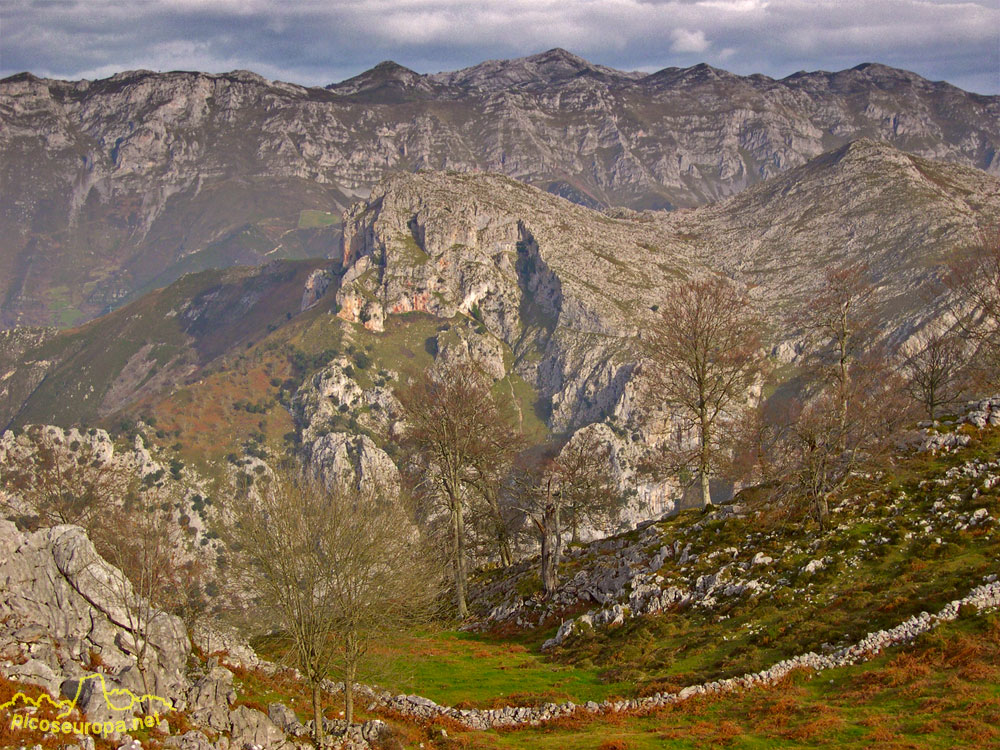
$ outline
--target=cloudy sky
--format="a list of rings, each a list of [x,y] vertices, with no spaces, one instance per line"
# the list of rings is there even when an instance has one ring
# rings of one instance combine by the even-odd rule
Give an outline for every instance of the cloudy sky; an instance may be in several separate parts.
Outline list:
[[[488,59],[517,57],[561,46],[594,62],[624,69],[649,71],[704,62],[741,74],[760,72],[778,78],[800,70],[838,70],[871,61],[900,67],[980,93],[1000,93],[1000,0],[498,0],[473,2],[468,0],[0,0],[0,77],[27,70],[39,75],[73,79],[104,77],[125,69],[228,71],[242,67],[270,78],[320,86],[352,76],[388,58],[421,72],[452,70]]]

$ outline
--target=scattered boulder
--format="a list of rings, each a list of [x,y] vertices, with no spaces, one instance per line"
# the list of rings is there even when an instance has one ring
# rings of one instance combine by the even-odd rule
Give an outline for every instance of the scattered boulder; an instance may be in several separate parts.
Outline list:
[[[264,713],[246,706],[239,706],[230,713],[231,733],[231,742],[234,747],[241,748],[250,745],[271,750],[294,750],[294,745],[286,739],[284,732]]]
[[[233,688],[233,673],[223,667],[215,666],[203,677],[192,686],[188,694],[188,702],[192,723],[219,731],[226,731],[230,728],[229,707],[236,699],[236,694]]]

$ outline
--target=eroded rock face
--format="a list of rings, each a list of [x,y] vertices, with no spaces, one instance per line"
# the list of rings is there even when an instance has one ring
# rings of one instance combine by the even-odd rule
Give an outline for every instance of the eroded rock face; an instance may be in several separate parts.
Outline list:
[[[0,520],[0,676],[42,687],[53,697],[73,700],[85,719],[92,722],[129,721],[133,715],[157,712],[166,722],[158,727],[163,744],[181,750],[290,750],[303,747],[303,741],[288,738],[285,728],[296,738],[306,734],[290,709],[275,703],[270,712],[282,720],[280,725],[260,711],[234,704],[237,699],[233,672],[214,657],[205,665],[192,658],[190,636],[179,618],[157,611],[147,634],[148,649],[143,677],[136,665],[135,644],[123,613],[123,597],[134,596],[120,571],[100,558],[82,528],[66,525],[28,533],[19,531],[13,523]],[[223,649],[227,663],[273,671],[278,668],[261,661],[241,638],[201,622],[196,639],[201,649]],[[139,696],[149,693],[183,711],[194,728],[182,734],[170,734],[171,714],[158,703],[115,710],[124,705],[122,695],[105,692],[124,688]],[[362,737],[375,737],[366,725],[354,725],[355,747],[367,747]],[[113,731],[109,739],[129,739]]]
[[[559,431],[598,419],[616,403],[630,370],[627,338],[636,334],[638,308],[663,278],[664,270],[627,263],[628,247],[636,248],[636,242],[655,242],[653,227],[627,220],[611,220],[500,177],[423,174],[393,178],[381,185],[367,204],[360,204],[345,216],[345,265],[365,269],[354,275],[349,270],[338,293],[342,317],[365,324],[360,311],[379,308],[381,317],[418,310],[444,318],[466,315],[513,351],[512,370],[534,385],[551,408],[551,425]],[[466,335],[454,343],[495,377],[501,375],[502,357],[483,340]],[[449,341],[439,336],[443,355],[448,357]],[[680,250],[670,255],[673,261],[689,260]],[[350,304],[351,299],[365,299],[364,307]]]
[[[488,332],[484,325],[478,323],[473,319],[450,326],[435,337],[435,360],[446,367],[459,363],[471,363],[489,378],[496,382],[508,374],[504,354],[503,342]]]
[[[796,327],[790,312],[816,290],[829,266],[865,260],[878,287],[878,301],[887,340],[897,349],[935,321],[913,289],[932,290],[937,266],[950,250],[972,240],[979,216],[1000,216],[995,180],[982,173],[921,160],[872,141],[860,141],[713,207],[670,214],[596,214],[499,176],[428,173],[393,176],[345,215],[343,263],[349,268],[338,295],[342,317],[369,325],[390,315],[419,310],[446,318],[466,314],[514,350],[514,370],[535,386],[551,406],[551,425],[560,430],[586,424],[617,409],[626,420],[633,405],[622,400],[637,357],[633,343],[653,318],[667,288],[679,275],[718,270],[753,289],[753,297],[778,328],[775,350],[783,361],[794,362],[804,349],[804,332]],[[938,191],[942,182],[964,187],[948,196]],[[869,187],[843,192],[845,182]]]
[[[363,389],[355,377],[352,360],[346,357],[336,357],[313,375],[296,391],[294,408],[301,430],[302,444],[309,446],[331,431],[344,431],[346,423],[352,418],[362,427],[383,438],[392,434],[396,424],[401,417],[401,406],[391,390],[391,373],[386,373],[386,379],[379,379],[384,384]]]
[[[942,306],[925,304],[939,291],[940,260],[955,248],[973,241],[982,216],[1000,217],[997,180],[979,171],[924,160],[872,140],[859,140],[718,204],[679,213],[596,213],[500,176],[430,173],[393,175],[345,215],[343,263],[348,269],[338,294],[342,318],[373,327],[392,315],[418,310],[448,319],[465,317],[467,327],[488,334],[511,350],[513,360],[506,367],[535,387],[551,430],[571,433],[594,422],[608,422],[620,480],[637,491],[636,520],[641,506],[669,512],[680,492],[664,484],[642,482],[635,469],[647,449],[685,429],[671,412],[641,398],[636,381],[642,366],[642,338],[676,279],[720,271],[742,286],[773,328],[775,358],[795,366],[808,348],[826,344],[802,328],[794,313],[817,291],[830,267],[866,262],[873,283],[876,314],[889,351],[904,351],[940,321]],[[451,349],[500,373],[498,357],[481,351],[483,339],[469,338]],[[712,493],[721,502],[731,497],[734,488],[720,485]]]
[[[295,746],[286,739],[284,734],[266,714],[246,706],[239,706],[230,713],[231,729],[231,742],[234,747],[239,748],[250,746],[255,746],[272,750],[291,750]]]
[[[82,664],[98,657],[108,670],[109,687],[123,686],[135,689],[141,681],[135,669],[134,640],[122,635],[129,625],[123,602],[135,596],[119,571],[100,558],[82,528],[71,526],[60,526],[23,535],[11,522],[0,521],[0,588],[0,611],[10,616],[0,629],[5,655],[12,648],[30,659],[28,669],[9,664],[0,667],[7,676],[38,684],[57,695],[64,680],[83,676]],[[186,631],[180,619],[163,613],[153,619],[147,638],[146,674],[149,691],[183,705],[187,685],[183,672],[190,649]],[[18,636],[26,626],[38,633],[37,639],[25,639]]]
[[[192,721],[198,725],[218,731],[227,731],[230,727],[229,707],[236,699],[236,694],[233,688],[233,673],[223,667],[215,666],[203,677],[191,686],[188,695],[189,708]]]
[[[399,472],[391,458],[366,435],[357,435],[345,432],[332,432],[322,436],[310,446],[309,463],[312,471],[329,487],[335,486],[377,488],[381,495],[394,496],[398,494],[400,483]]]

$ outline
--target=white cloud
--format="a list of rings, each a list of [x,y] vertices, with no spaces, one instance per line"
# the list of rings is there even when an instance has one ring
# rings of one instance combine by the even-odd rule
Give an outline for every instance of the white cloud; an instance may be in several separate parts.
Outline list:
[[[769,4],[769,0],[700,0],[696,4],[702,7],[724,10],[730,12],[745,13],[757,11],[766,9]]]
[[[670,48],[672,52],[684,54],[685,53],[698,53],[706,51],[710,45],[703,32],[699,30],[694,31],[690,31],[686,29],[675,29],[672,34],[673,40]]]

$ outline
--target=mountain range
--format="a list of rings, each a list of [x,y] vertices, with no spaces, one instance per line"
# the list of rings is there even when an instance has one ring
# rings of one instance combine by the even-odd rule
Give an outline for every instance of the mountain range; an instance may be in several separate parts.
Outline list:
[[[363,198],[388,174],[426,169],[501,173],[591,208],[661,209],[695,207],[717,202],[864,137],[922,157],[1000,174],[1000,97],[978,95],[881,65],[867,64],[839,72],[798,73],[778,81],[761,75],[743,77],[702,65],[643,73],[615,71],[558,49],[516,60],[487,62],[456,72],[421,75],[389,61],[346,81],[318,89],[271,81],[243,70],[224,74],[130,71],[97,81],[48,81],[24,72],[0,83],[0,325],[77,325],[193,271],[339,253],[341,212]]]
[[[435,365],[472,364],[534,451],[587,441],[608,453],[601,470],[624,505],[610,518],[573,526],[554,591],[545,591],[528,511],[507,496],[515,559],[506,567],[491,558],[495,522],[470,506],[470,589],[470,616],[458,631],[452,618],[393,632],[372,649],[386,677],[358,676],[360,725],[329,721],[351,747],[647,747],[705,745],[963,746],[995,739],[1000,545],[1000,397],[982,399],[909,430],[832,494],[825,526],[767,482],[743,486],[713,475],[710,507],[693,502],[683,473],[649,472],[665,434],[691,434],[669,404],[641,397],[645,342],[678,281],[723,276],[763,320],[767,372],[743,397],[781,408],[832,343],[802,316],[836,269],[853,268],[864,287],[864,319],[892,367],[957,322],[946,270],[1000,225],[1000,97],[980,96],[881,65],[772,78],[737,76],[705,65],[647,73],[613,71],[558,49],[518,60],[490,61],[456,72],[422,75],[390,62],[326,88],[305,88],[248,73],[125,72],[100,81],[52,81],[23,73],[0,82],[0,582],[0,696],[70,696],[91,722],[115,714],[89,673],[116,689],[172,701],[177,708],[146,744],[188,748],[304,748],[316,692],[274,663],[275,631],[249,645],[249,620],[265,616],[232,574],[231,511],[266,485],[270,468],[293,456],[328,487],[376,487],[395,495],[412,467],[405,385]],[[108,528],[112,555],[138,511],[171,535],[172,563],[191,583],[187,598],[142,638],[153,647],[143,667],[137,632],[110,591],[137,592],[95,546]],[[66,465],[134,478],[158,500],[144,507],[123,491],[116,521],[39,528],[17,465],[44,472],[50,450],[71,458]],[[420,528],[433,537],[449,518],[421,505]],[[327,702],[342,688],[328,679],[320,685]],[[113,483],[100,512],[118,510]],[[57,476],[58,500],[78,496]],[[213,621],[231,614],[238,632]],[[496,497],[510,489],[498,474]]]
[[[255,434],[278,445],[290,430],[318,438],[328,431],[362,433],[372,399],[385,416],[393,413],[389,380],[456,353],[472,359],[516,397],[525,425],[564,434],[606,420],[624,434],[644,434],[630,391],[638,343],[674,280],[715,270],[746,286],[772,325],[774,361],[793,368],[812,340],[795,316],[834,266],[864,262],[875,293],[880,334],[894,352],[921,342],[942,312],[941,272],[950,257],[975,243],[982,223],[1000,220],[1000,180],[974,168],[929,160],[862,138],[713,205],[675,211],[596,211],[502,175],[427,171],[392,175],[343,215],[342,242],[331,259],[273,261],[260,267],[202,270],[77,328],[8,330],[0,370],[0,425],[16,426],[31,422],[115,426],[121,418],[156,417],[168,441],[182,436],[192,460],[204,453],[222,455]],[[371,365],[344,369],[360,351]]]

